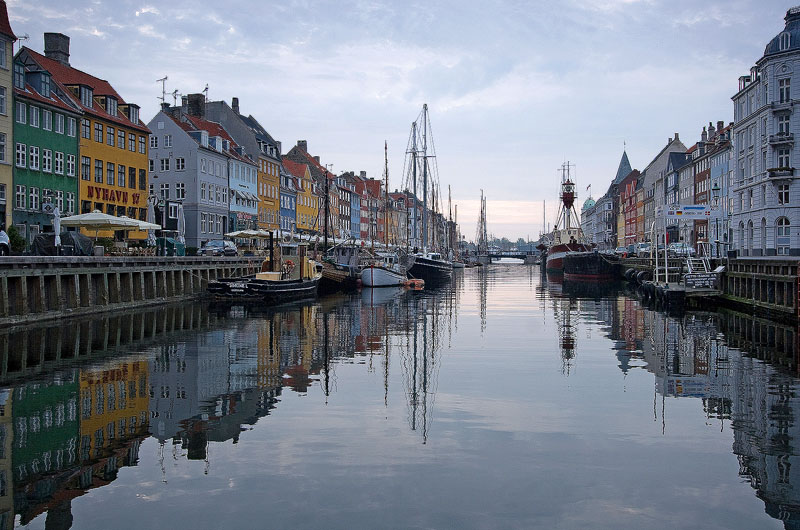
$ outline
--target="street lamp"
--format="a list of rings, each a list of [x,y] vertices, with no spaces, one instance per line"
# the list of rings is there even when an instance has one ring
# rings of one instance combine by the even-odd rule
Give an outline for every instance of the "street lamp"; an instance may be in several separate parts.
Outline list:
[[[715,218],[715,238],[717,250],[717,258],[721,257],[719,247],[720,243],[719,230],[719,222],[720,208],[719,201],[721,189],[717,180],[714,180],[711,188],[713,203],[716,209]]]

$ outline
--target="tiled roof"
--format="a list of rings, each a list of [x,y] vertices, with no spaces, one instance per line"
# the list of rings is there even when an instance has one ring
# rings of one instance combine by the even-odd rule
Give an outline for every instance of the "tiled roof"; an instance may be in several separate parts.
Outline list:
[[[307,166],[304,164],[298,163],[288,159],[284,159],[282,162],[286,170],[293,176],[302,178],[306,175]]]
[[[5,0],[0,0],[0,33],[9,37],[14,41],[17,39],[11,28],[8,16],[7,8]]]
[[[169,113],[164,113],[171,118],[177,125],[187,132],[198,131],[205,131],[209,134],[209,138],[217,136],[228,141],[230,146],[228,151],[225,151],[225,154],[242,162],[252,165],[257,165],[254,161],[247,157],[241,155],[233,149],[238,146],[223,127],[218,123],[184,113],[182,115],[188,121],[184,121]]]
[[[127,104],[108,82],[44,56],[26,47],[22,47],[39,65],[50,73],[53,79],[63,87],[66,92],[67,86],[78,85],[90,86],[96,96],[111,96],[117,99],[118,105],[122,106]],[[147,133],[151,132],[143,123],[133,124],[122,112],[118,112],[117,116],[110,115],[101,107],[97,105],[88,108],[82,104],[79,98],[75,98],[75,103],[85,112],[109,121],[115,122]]]
[[[26,85],[26,89],[22,90],[15,87],[14,92],[17,97],[22,97],[58,108],[76,114],[80,114],[80,111],[72,105],[66,102],[56,95],[54,91],[51,91],[51,98],[46,98],[40,94],[30,85]]]

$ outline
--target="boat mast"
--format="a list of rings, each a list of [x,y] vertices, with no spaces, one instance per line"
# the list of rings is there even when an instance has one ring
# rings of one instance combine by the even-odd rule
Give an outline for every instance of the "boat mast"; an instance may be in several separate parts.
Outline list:
[[[427,162],[427,104],[423,104],[423,122],[422,145],[423,171],[423,220],[422,227],[423,231],[422,238],[423,243],[422,245],[424,253],[427,253],[427,181],[427,171],[428,167]]]
[[[384,224],[385,245],[387,252],[389,248],[389,187],[388,156],[388,145],[385,140],[385,184],[384,182],[385,190],[385,201]]]
[[[413,192],[413,210],[412,219],[413,229],[412,233],[415,244],[418,240],[417,213],[418,202],[417,187],[417,145],[416,140],[417,124],[415,121],[412,125],[412,170]]]
[[[326,167],[324,176],[325,180],[325,184],[324,188],[325,192],[324,211],[324,241],[323,245],[325,250],[324,249],[324,253],[328,251],[328,226],[329,204],[329,180],[327,167]]]

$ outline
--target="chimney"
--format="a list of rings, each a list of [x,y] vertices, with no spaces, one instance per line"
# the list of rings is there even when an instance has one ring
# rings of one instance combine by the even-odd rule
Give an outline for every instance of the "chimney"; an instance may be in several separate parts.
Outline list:
[[[679,136],[678,132],[675,132],[674,135],[674,139],[675,141],[679,141]]]
[[[188,108],[188,96],[182,94],[181,99],[181,108],[182,112],[186,113]]]
[[[307,145],[307,141],[305,140],[298,140],[297,143],[297,147],[303,151],[307,153],[308,152]]]
[[[360,171],[360,177],[366,179],[367,177],[367,172],[365,171]]]
[[[721,121],[717,121],[717,131],[721,131],[724,127],[724,121],[720,120]]]
[[[44,33],[44,48],[45,56],[62,64],[62,65],[69,66],[69,56],[70,38],[67,36],[60,33]]]
[[[205,98],[204,94],[200,93],[193,94],[188,94],[188,114],[195,117],[204,118],[205,110]]]
[[[320,156],[315,156],[313,157],[315,161],[319,164],[320,164]]]
[[[703,130],[701,134],[701,140],[702,142],[706,142],[708,139],[708,134],[706,128],[707,127],[703,127]]]
[[[232,100],[232,110],[238,115],[240,114],[239,107],[239,101],[238,97],[233,97]]]
[[[709,138],[712,139],[716,136],[716,131],[712,122],[709,122],[708,131]]]
[[[166,112],[169,111],[170,107],[169,103],[165,102],[162,102],[161,105],[161,109]]]

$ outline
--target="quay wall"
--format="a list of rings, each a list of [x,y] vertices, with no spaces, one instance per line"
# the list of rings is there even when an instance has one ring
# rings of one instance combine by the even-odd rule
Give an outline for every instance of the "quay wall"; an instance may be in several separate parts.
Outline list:
[[[254,273],[260,268],[261,258],[233,257],[6,257],[0,260],[0,326],[20,324],[126,309],[189,299],[203,294],[209,282],[217,279]]]

